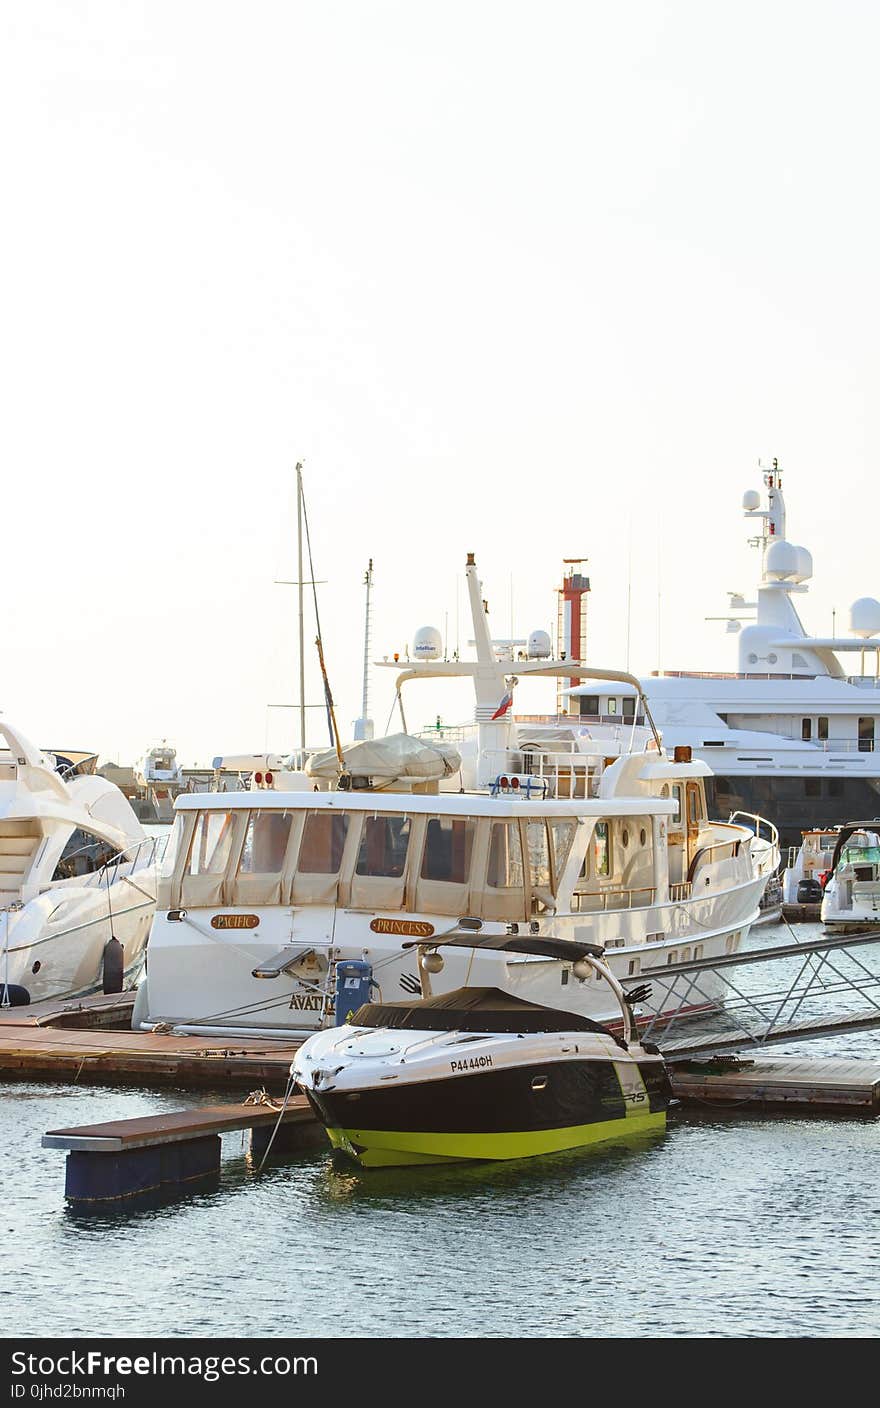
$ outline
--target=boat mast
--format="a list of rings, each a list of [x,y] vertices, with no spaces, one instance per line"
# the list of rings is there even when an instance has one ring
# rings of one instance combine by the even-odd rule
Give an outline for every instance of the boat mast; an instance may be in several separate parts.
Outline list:
[[[297,574],[299,635],[300,733],[300,748],[304,754],[306,746],[305,688],[304,622],[303,575],[303,502],[302,463],[297,461],[296,468],[297,492],[297,524],[298,570]]]
[[[369,677],[371,634],[371,592],[373,581],[373,560],[370,559],[363,580],[365,595],[364,639],[363,668],[362,707],[360,719],[355,721],[354,734],[356,741],[373,739],[373,723],[369,716]]]

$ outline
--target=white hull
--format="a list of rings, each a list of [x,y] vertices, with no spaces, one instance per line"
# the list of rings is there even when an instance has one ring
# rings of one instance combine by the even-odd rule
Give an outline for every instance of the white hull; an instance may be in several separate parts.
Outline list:
[[[417,991],[419,979],[414,949],[403,949],[403,939],[378,935],[370,929],[371,920],[400,916],[346,911],[314,905],[298,910],[269,906],[249,909],[260,921],[255,930],[213,930],[210,911],[192,911],[176,922],[160,911],[154,922],[148,958],[148,1014],[143,1026],[166,1022],[195,1033],[299,1035],[317,1030],[326,1016],[334,985],[326,978],[332,961],[363,958],[372,964],[376,1001],[393,1001]],[[608,965],[617,979],[632,979],[643,971],[698,957],[717,957],[742,946],[757,915],[764,878],[758,877],[723,894],[679,903],[602,913],[553,916],[542,922],[539,933],[605,945]],[[465,985],[494,985],[541,1004],[578,1012],[598,1020],[615,1020],[616,1010],[603,983],[573,983],[559,961],[464,950],[444,953],[444,970],[432,979],[433,992],[440,993]],[[322,967],[318,982],[285,975],[270,980],[253,978],[253,970],[286,945],[314,950]],[[652,977],[652,1009],[660,998],[663,1012],[675,1012],[683,1001],[697,1010],[719,994],[702,974],[699,993],[692,990],[692,980],[683,975],[667,985]],[[448,916],[407,914],[407,921],[430,925],[436,935],[450,928]],[[222,914],[242,912],[223,907]]]
[[[156,879],[155,867],[145,867],[135,873],[136,886],[123,879],[110,886],[111,925],[106,888],[71,887],[35,898],[20,910],[8,913],[8,957],[6,949],[6,915],[0,917],[0,981],[26,988],[32,1002],[53,998],[82,996],[100,989],[103,981],[103,952],[112,933],[123,946],[126,978],[131,983],[140,971],[154,911]]]

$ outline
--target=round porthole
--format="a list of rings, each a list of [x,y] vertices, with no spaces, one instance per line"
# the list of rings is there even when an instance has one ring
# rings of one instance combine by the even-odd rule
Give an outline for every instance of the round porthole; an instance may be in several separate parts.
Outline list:
[[[33,963],[32,968],[32,973],[35,974],[39,973],[41,966],[41,962],[38,960]]]
[[[625,827],[622,832],[622,843],[624,847],[628,847],[629,837],[628,831]]]
[[[646,832],[645,828],[641,828],[639,837],[641,846],[645,846],[646,842]]]

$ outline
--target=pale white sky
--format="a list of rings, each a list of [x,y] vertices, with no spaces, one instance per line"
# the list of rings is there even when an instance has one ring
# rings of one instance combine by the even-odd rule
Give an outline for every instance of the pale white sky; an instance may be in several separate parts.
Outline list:
[[[662,581],[661,663],[666,667],[733,668],[736,642],[702,617],[724,611],[726,589],[751,586],[740,493],[759,482],[756,458],[778,455],[787,474],[790,537],[812,549],[818,578],[804,609],[808,625],[826,632],[855,596],[880,594],[878,448],[878,10],[859,3],[448,3],[240,3],[194,0],[23,5],[2,0],[0,112],[4,134],[2,257],[3,670],[0,707],[42,746],[92,747],[127,762],[163,736],[175,742],[183,763],[295,741],[294,720],[265,706],[295,697],[295,593],[271,583],[294,574],[292,465],[304,459],[328,661],[345,733],[360,707],[362,571],[375,558],[376,654],[402,647],[420,623],[454,624],[456,580],[468,549],[477,552],[497,635],[509,634],[511,577],[517,633],[551,623],[562,556],[590,557],[592,664],[624,664],[627,558],[632,552],[632,667],[656,667],[658,563]],[[376,678],[374,718],[384,728],[390,688]]]

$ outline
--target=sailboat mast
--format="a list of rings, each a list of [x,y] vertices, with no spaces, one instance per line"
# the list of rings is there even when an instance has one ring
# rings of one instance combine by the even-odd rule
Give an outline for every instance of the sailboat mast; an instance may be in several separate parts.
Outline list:
[[[300,747],[304,753],[306,746],[305,679],[303,570],[303,505],[302,462],[296,464],[297,492],[297,529],[298,563],[297,582],[298,592],[299,646],[300,728]]]

